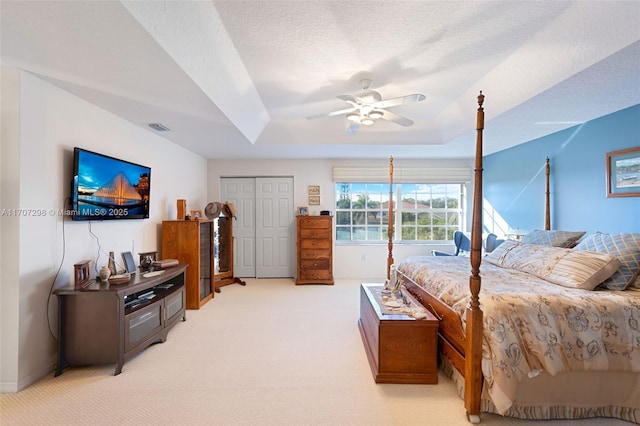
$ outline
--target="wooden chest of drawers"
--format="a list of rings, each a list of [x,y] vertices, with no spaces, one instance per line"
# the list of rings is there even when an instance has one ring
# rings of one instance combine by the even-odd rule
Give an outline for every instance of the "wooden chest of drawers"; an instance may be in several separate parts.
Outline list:
[[[297,267],[296,284],[334,284],[332,268],[333,226],[333,216],[297,216]]]

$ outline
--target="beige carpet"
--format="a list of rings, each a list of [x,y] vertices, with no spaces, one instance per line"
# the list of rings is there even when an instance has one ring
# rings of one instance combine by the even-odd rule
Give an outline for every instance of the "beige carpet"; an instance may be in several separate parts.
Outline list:
[[[249,279],[246,288],[238,285],[227,286],[199,311],[187,311],[187,321],[179,323],[169,334],[167,342],[152,346],[125,364],[122,374],[113,377],[113,366],[69,368],[59,377],[50,376],[18,393],[0,395],[0,425],[40,425],[296,425],[366,426],[385,425],[468,425],[462,400],[458,396],[452,382],[441,376],[438,385],[402,385],[374,383],[357,326],[359,315],[359,281],[339,281],[333,286],[295,286],[292,280],[261,280]],[[604,419],[573,421],[523,421],[483,413],[481,423],[489,425],[629,425],[623,421]]]

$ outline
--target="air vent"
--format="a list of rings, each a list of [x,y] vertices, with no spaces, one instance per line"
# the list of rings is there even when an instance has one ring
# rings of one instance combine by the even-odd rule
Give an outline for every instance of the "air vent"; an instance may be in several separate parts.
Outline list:
[[[170,129],[162,124],[160,123],[148,123],[147,125],[154,130],[159,131],[169,131]]]

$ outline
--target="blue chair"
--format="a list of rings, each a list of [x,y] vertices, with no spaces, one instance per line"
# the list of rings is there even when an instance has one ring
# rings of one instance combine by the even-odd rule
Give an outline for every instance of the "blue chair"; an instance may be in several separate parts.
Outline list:
[[[490,253],[503,242],[504,242],[504,239],[497,239],[496,235],[492,233],[489,233],[485,241],[485,253]]]
[[[437,256],[458,256],[462,252],[470,252],[470,247],[471,243],[469,238],[461,231],[455,231],[453,236],[454,238],[454,243],[456,248],[455,253],[449,253],[436,250],[432,250],[432,255]]]

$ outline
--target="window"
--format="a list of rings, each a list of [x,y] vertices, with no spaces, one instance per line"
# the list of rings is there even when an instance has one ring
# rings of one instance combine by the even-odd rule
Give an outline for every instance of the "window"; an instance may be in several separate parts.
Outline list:
[[[452,240],[454,231],[462,229],[464,211],[465,185],[453,183],[414,184],[410,183],[394,184],[392,194],[389,193],[389,184],[369,183],[345,183],[337,182],[336,187],[336,241],[388,241],[389,200],[391,195],[394,208],[394,239],[405,241],[431,241]],[[402,200],[398,205],[397,200]]]

